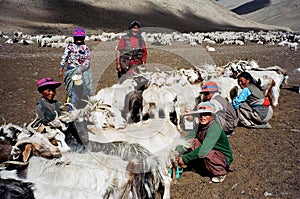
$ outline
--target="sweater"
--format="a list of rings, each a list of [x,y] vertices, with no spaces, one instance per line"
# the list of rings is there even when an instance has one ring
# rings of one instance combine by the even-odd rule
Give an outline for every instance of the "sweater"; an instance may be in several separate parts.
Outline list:
[[[201,130],[201,125],[199,126],[198,131],[196,137],[199,141],[202,144],[197,148],[195,150],[183,155],[182,158],[185,164],[187,164],[192,161],[199,158],[204,158],[211,150],[215,150],[220,152],[226,156],[226,159],[229,165],[233,160],[233,157],[229,142],[227,136],[218,123],[217,124],[214,120],[210,123],[208,128],[202,128]],[[206,133],[204,140],[200,140],[200,134],[202,133]]]

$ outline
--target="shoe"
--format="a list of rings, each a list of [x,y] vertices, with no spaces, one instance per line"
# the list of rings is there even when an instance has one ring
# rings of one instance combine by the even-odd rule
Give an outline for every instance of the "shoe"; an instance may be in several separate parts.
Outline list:
[[[249,128],[265,129],[271,129],[272,127],[269,123],[265,123],[265,124],[256,125],[256,124],[249,126]]]
[[[212,177],[211,181],[215,183],[218,183],[223,182],[226,176],[226,175],[222,176],[218,176]]]

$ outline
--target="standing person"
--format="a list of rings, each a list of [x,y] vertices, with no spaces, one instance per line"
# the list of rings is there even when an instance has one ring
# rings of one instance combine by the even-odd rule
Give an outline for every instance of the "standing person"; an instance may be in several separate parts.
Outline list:
[[[61,114],[60,108],[60,104],[58,101],[54,100],[54,98],[56,94],[56,88],[60,86],[61,84],[60,82],[56,82],[51,78],[41,78],[37,83],[37,89],[42,95],[41,99],[38,102],[36,106],[37,121],[37,123],[41,123],[45,125],[47,125],[47,124],[55,119],[56,115],[60,116]]]
[[[253,128],[272,128],[268,121],[270,120],[273,114],[273,111],[268,98],[264,96],[262,90],[250,73],[246,72],[242,72],[242,73],[238,75],[238,83],[242,90],[240,94],[235,98],[234,98],[232,102],[233,106],[236,110],[239,118],[239,122],[246,127]]]
[[[204,101],[208,101],[215,105],[215,110],[216,122],[220,124],[226,134],[229,136],[233,134],[236,127],[238,123],[238,118],[235,110],[232,105],[224,98],[219,94],[218,89],[219,91],[218,86],[215,82],[211,81],[209,81],[203,85],[202,90],[199,92],[204,95]]]
[[[127,34],[121,38],[117,47],[116,52],[116,69],[118,73],[118,78],[121,78],[124,74],[129,75],[131,75],[135,73],[139,73],[139,68],[138,70],[137,66],[146,64],[147,55],[147,51],[145,42],[141,34],[140,27],[141,29],[141,23],[137,21],[132,21],[130,24],[128,29],[129,29]]]
[[[225,133],[219,124],[214,120],[214,116],[215,108],[213,104],[209,102],[201,102],[197,107],[197,111],[190,112],[189,114],[193,114],[196,118],[197,116],[200,124],[194,129],[194,138],[190,140],[192,145],[189,150],[179,151],[178,152],[183,155],[178,158],[178,163],[180,167],[184,168],[187,166],[201,171],[206,170],[212,178],[212,182],[218,183],[223,181],[228,171],[231,171],[229,166],[233,160],[232,152],[230,146],[228,139]]]
[[[85,43],[85,36],[86,36],[84,28],[76,28],[73,33],[74,42],[69,44],[65,49],[60,63],[59,76],[61,79],[64,75],[64,82],[66,90],[68,93],[69,101],[77,108],[81,108],[87,104],[80,99],[87,99],[87,96],[93,95],[93,90],[92,75],[90,66],[91,62],[90,49]],[[74,86],[73,80],[74,76],[82,80],[82,84],[78,86]],[[66,70],[64,73],[63,71],[66,66]]]

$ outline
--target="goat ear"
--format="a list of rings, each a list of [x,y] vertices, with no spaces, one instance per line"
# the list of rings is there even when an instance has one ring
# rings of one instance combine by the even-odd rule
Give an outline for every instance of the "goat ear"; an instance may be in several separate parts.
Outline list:
[[[33,150],[33,145],[31,144],[26,144],[25,148],[22,154],[23,156],[23,162],[27,162],[30,157]]]
[[[261,86],[261,79],[259,78],[257,82],[259,86],[260,84]]]

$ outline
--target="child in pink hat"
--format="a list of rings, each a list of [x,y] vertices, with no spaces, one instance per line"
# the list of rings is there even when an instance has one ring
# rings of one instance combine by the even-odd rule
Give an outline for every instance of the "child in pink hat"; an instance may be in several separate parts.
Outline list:
[[[91,68],[91,61],[90,48],[85,44],[85,40],[86,34],[84,28],[76,28],[73,32],[73,36],[74,42],[67,45],[61,58],[59,72],[59,77],[64,79],[65,88],[68,93],[68,102],[72,103],[76,108],[82,108],[87,104],[83,99],[87,100],[90,95],[91,97],[94,93],[92,73]],[[77,88],[73,81],[74,75],[81,76],[82,81],[82,85]],[[70,106],[68,110],[73,110]]]
[[[38,102],[35,109],[38,119],[38,123],[42,123],[42,124],[46,125],[51,121],[55,120],[56,115],[61,115],[60,107],[60,103],[58,101],[54,100],[54,98],[56,94],[56,88],[60,86],[61,84],[60,82],[56,82],[51,78],[41,78],[37,83],[37,89],[42,95],[41,99]]]

